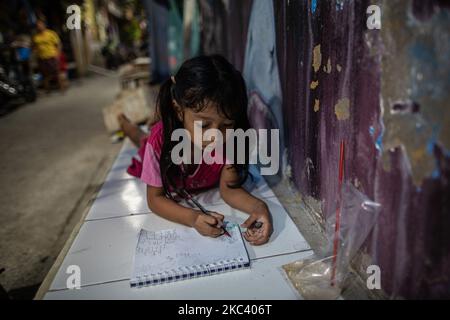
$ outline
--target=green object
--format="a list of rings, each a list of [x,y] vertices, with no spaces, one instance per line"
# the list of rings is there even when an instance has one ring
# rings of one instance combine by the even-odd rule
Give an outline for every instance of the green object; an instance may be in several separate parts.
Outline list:
[[[169,66],[171,74],[175,74],[181,64],[183,60],[183,22],[181,14],[182,10],[181,6],[179,1],[171,0],[169,2],[170,6],[168,20],[168,52]]]
[[[199,10],[198,1],[194,0],[187,0],[185,3],[189,2],[189,6],[190,12],[184,12],[185,28],[187,23],[189,29],[183,31],[186,33],[184,34],[185,44],[185,52],[186,57],[184,58],[189,58],[194,57],[198,55],[200,51],[200,14]],[[187,10],[186,6],[184,10]],[[188,21],[188,23],[185,22]]]
[[[124,29],[126,36],[126,41],[130,43],[132,43],[139,40],[140,39],[142,34],[139,26],[139,22],[135,19],[133,17],[133,19],[129,21],[126,25]]]

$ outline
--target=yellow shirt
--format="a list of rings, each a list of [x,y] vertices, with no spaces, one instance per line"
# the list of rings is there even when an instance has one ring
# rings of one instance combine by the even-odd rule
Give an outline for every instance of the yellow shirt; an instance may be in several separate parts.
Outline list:
[[[58,36],[54,31],[47,29],[46,31],[40,32],[35,35],[33,39],[39,59],[48,59],[58,57],[59,53],[58,47],[60,40]]]

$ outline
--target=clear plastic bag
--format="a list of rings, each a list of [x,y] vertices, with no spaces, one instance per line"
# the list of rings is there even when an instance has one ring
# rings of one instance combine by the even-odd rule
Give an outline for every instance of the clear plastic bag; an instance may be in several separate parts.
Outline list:
[[[331,268],[332,264],[332,257],[328,257],[321,259],[314,255],[311,258],[294,262],[283,266],[283,270],[294,287],[304,299],[313,300],[321,299],[322,300],[332,300],[337,299],[340,295],[340,288],[337,286],[331,286],[331,282],[330,282],[332,270]]]
[[[363,244],[377,220],[381,206],[380,204],[372,201],[365,195],[358,190],[350,183],[345,183],[342,187],[341,203],[339,217],[339,225],[337,234],[336,232],[336,215],[334,214],[327,220],[326,225],[327,244],[323,251],[321,257],[317,255],[308,260],[296,262],[283,266],[284,271],[294,286],[305,299],[335,299],[339,297],[344,281],[349,271],[349,267],[351,260]]]

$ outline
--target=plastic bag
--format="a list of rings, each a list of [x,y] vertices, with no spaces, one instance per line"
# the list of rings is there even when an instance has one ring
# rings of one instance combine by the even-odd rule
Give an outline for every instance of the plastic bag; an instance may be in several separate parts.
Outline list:
[[[331,286],[331,282],[330,282],[332,270],[332,257],[328,257],[321,259],[314,255],[311,258],[294,262],[283,266],[284,271],[291,283],[304,299],[313,300],[321,299],[328,300],[332,300],[337,299],[340,295],[340,288],[337,286]]]
[[[323,251],[321,256],[316,256],[310,259],[300,262],[296,262],[282,267],[294,286],[305,299],[335,299],[339,297],[342,286],[349,271],[349,267],[351,260],[363,244],[377,220],[381,206],[380,204],[372,201],[365,195],[358,190],[350,183],[344,183],[342,189],[341,202],[339,218],[339,229],[336,234],[336,214],[327,219],[326,226],[327,244]]]

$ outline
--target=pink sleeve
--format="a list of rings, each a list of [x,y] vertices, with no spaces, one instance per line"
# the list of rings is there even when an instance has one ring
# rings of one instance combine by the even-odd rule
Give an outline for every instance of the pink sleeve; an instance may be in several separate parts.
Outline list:
[[[146,144],[145,152],[143,162],[143,167],[141,176],[141,180],[148,185],[156,187],[163,187],[160,171],[159,158],[161,153],[162,143],[162,127],[159,122],[151,129],[151,133],[148,140]]]

